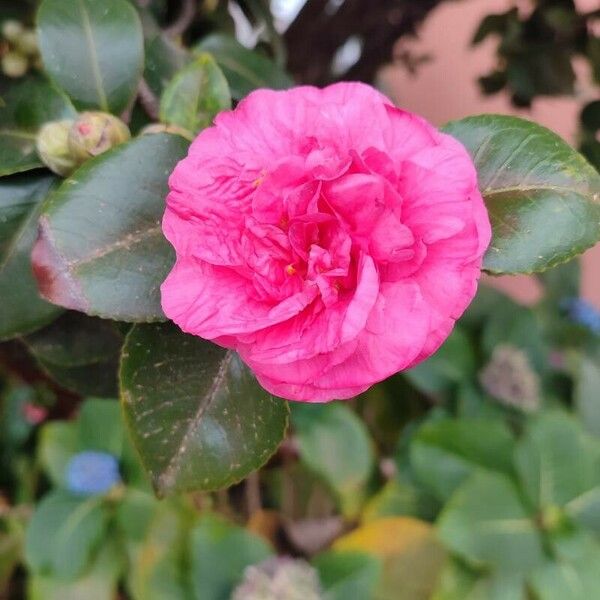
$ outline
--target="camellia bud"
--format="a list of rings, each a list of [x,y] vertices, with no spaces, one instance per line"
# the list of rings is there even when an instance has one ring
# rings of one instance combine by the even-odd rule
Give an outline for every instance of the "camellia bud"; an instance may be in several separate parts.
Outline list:
[[[146,126],[140,131],[140,135],[146,135],[162,133],[167,133],[176,134],[181,136],[189,140],[192,140],[194,136],[187,130],[183,128],[176,125],[159,123],[153,123]]]
[[[75,160],[82,163],[91,158],[100,155],[113,147],[130,139],[130,132],[127,126],[118,118],[107,113],[99,112],[83,112],[73,124],[69,132],[68,140],[70,151]]]
[[[23,54],[27,56],[35,56],[38,52],[38,48],[37,37],[36,33],[32,30],[25,30],[20,37],[17,38],[14,42],[17,49]]]
[[[303,560],[281,557],[273,557],[258,565],[248,567],[245,571],[242,583],[237,587],[232,596],[232,600],[322,600],[322,595],[319,580],[316,570]]]
[[[1,32],[2,30],[2,35],[6,40],[15,43],[25,30],[22,23],[16,20],[7,20],[3,22]]]
[[[1,64],[3,73],[7,76],[13,78],[18,78],[23,76],[27,73],[29,64],[26,57],[14,51],[9,51],[2,58]]]
[[[527,355],[517,347],[507,344],[496,347],[489,362],[480,374],[480,381],[484,390],[501,403],[527,412],[537,410],[540,405],[540,384],[538,376],[531,366]]]
[[[69,132],[74,121],[68,120],[47,123],[42,127],[38,134],[36,143],[38,155],[44,164],[55,173],[62,176],[69,176],[77,166],[77,162],[73,157],[70,150],[68,140]]]

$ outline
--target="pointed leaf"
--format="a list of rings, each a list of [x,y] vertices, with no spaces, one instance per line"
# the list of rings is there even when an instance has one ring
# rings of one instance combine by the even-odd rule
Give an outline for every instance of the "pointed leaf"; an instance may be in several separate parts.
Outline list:
[[[160,107],[160,117],[162,122],[180,127],[194,134],[212,124],[213,119],[220,111],[231,108],[231,97],[226,79],[210,55],[203,54],[177,74],[167,87],[162,95]]]
[[[80,109],[100,109],[117,114],[125,109],[135,94],[142,73],[144,53],[142,27],[135,9],[125,0],[44,0],[39,9],[37,22],[40,49],[46,70],[56,83],[66,91]]]
[[[484,268],[491,273],[526,273],[543,270],[566,261],[597,243],[600,238],[600,176],[586,160],[554,133],[536,124],[516,117],[496,115],[481,115],[449,123],[444,129],[463,143],[473,157],[479,178],[479,185],[489,212],[493,230],[493,238],[484,260]]]
[[[285,401],[271,396],[260,387],[253,376],[236,355],[202,339],[184,334],[173,324],[135,325],[127,337],[123,351],[120,376],[123,407],[132,437],[159,494],[178,491],[222,488],[240,480],[253,470],[263,465],[276,449],[283,437],[287,423],[288,408]]]
[[[40,234],[33,253],[34,270],[42,295],[54,303],[92,315],[126,321],[163,320],[159,289],[174,261],[172,249],[164,237],[160,225],[168,189],[167,180],[176,163],[186,154],[188,142],[179,136],[167,134],[155,134],[141,137],[122,145],[88,162],[61,186],[44,207],[40,220]]]

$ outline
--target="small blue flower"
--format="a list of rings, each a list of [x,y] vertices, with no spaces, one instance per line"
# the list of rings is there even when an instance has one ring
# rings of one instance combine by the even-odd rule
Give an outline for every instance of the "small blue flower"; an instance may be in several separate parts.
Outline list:
[[[592,304],[581,298],[567,298],[561,303],[561,307],[566,311],[569,318],[574,322],[582,326],[586,327],[596,335],[600,335],[600,310]]]
[[[103,494],[121,481],[117,459],[112,455],[104,452],[94,451],[83,451],[72,457],[66,468],[66,480],[67,488],[74,494],[87,496]]]

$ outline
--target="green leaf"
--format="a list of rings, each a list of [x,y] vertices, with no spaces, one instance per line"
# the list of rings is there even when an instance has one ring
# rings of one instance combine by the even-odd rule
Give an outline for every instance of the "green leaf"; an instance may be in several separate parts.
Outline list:
[[[491,273],[526,273],[543,270],[566,261],[594,245],[600,238],[600,176],[587,161],[554,133],[534,123],[511,116],[483,115],[449,123],[444,129],[463,143],[473,157],[479,178],[479,185],[489,212],[493,231],[493,238],[484,260],[484,268]]]
[[[43,296],[54,303],[92,315],[126,321],[143,321],[163,319],[159,288],[173,264],[173,251],[163,235],[160,223],[164,209],[164,200],[168,190],[167,179],[175,164],[185,155],[188,143],[178,135],[157,134],[140,137],[89,161],[61,186],[45,205],[40,218],[40,232],[33,256],[34,271]]]
[[[376,586],[381,574],[381,561],[374,556],[362,552],[340,551],[329,551],[316,556],[311,563],[318,570],[321,583],[324,591],[323,600],[347,600],[372,598]]]
[[[49,192],[55,180],[53,176],[42,174],[18,175],[0,180],[0,296],[2,300],[2,309],[0,313],[0,340],[12,338],[35,330],[45,325],[60,314],[60,309],[40,299],[35,280],[31,271],[30,254],[36,237],[37,221],[42,202]]]
[[[311,470],[323,479],[338,496],[344,513],[349,516],[356,516],[364,499],[365,486],[374,466],[374,452],[373,445],[365,425],[351,409],[343,403],[315,404],[292,403],[291,408],[292,423],[297,440],[301,461]]]
[[[205,38],[195,47],[198,52],[207,52],[213,55],[228,81],[233,97],[237,99],[242,98],[255,89],[260,88],[285,89],[293,86],[293,81],[288,74],[279,67],[270,59],[264,55],[246,48],[240,44],[232,37],[222,34],[212,34]]]
[[[541,509],[552,507],[562,507],[573,501],[576,507],[581,499],[589,496],[590,491],[600,484],[600,443],[586,434],[578,423],[569,415],[557,411],[543,414],[531,421],[523,438],[519,441],[515,454],[515,465],[525,492],[532,505]]]
[[[223,74],[210,55],[203,54],[179,72],[166,88],[162,96],[160,106],[160,118],[162,122],[181,127],[194,134],[210,125],[215,117],[220,111],[231,108],[231,97],[227,81]]]
[[[288,418],[287,402],[271,396],[261,388],[237,355],[202,339],[184,334],[173,324],[135,326],[127,337],[123,351],[120,376],[122,401],[126,419],[135,444],[159,494],[188,490],[211,490],[225,487],[240,480],[252,471],[262,466],[273,453],[283,438]]]
[[[133,558],[128,580],[128,586],[131,590],[133,598],[142,600],[189,600],[192,596],[186,565],[185,551],[188,547],[190,522],[187,514],[176,505],[168,502],[162,502],[158,506],[155,514],[150,523],[145,536]]]
[[[576,410],[585,429],[596,437],[600,437],[600,397],[598,392],[600,389],[600,363],[596,360],[583,356],[579,360],[577,371],[574,399]]]
[[[160,97],[167,86],[176,74],[190,62],[191,56],[186,50],[178,45],[165,35],[156,35],[146,42],[145,55],[145,63],[144,78],[150,88],[156,96]]]
[[[427,394],[438,394],[451,390],[454,384],[474,377],[476,367],[474,354],[471,342],[466,334],[460,327],[456,326],[452,333],[435,354],[427,360],[410,369],[404,373],[405,377],[419,390]]]
[[[41,77],[31,77],[18,84],[12,84],[3,98],[4,102],[0,104],[0,177],[37,168],[44,167],[36,151],[36,139],[38,131],[46,122],[64,119],[74,118],[76,112],[69,99]]]
[[[124,432],[121,412],[119,403],[115,400],[92,398],[85,401],[82,405],[79,413],[78,422],[80,445],[82,449],[99,451],[111,454],[118,458],[122,454],[124,439]]]
[[[123,337],[111,322],[70,311],[62,316],[49,326],[22,339],[45,371],[61,385],[83,395],[117,396],[118,392],[117,387],[117,368]]]
[[[102,546],[90,567],[83,576],[72,582],[66,582],[52,577],[35,574],[28,580],[28,600],[113,600],[117,597],[118,579],[125,566],[117,542],[113,540],[107,540]]]
[[[263,561],[273,554],[272,550],[263,539],[240,527],[228,523],[217,517],[209,515],[204,517],[191,533],[191,572],[192,586],[195,600],[229,600],[233,590],[242,580],[244,568]]]
[[[465,419],[457,420],[446,419],[428,423],[419,430],[414,437],[411,446],[411,465],[418,481],[441,501],[446,501],[459,485],[480,467],[508,474],[512,473],[512,457],[514,446],[514,438],[502,420]]]
[[[39,443],[37,451],[38,460],[42,466],[46,474],[54,485],[58,487],[64,486],[66,468],[73,455],[80,449],[79,444],[79,438],[77,426],[75,422],[70,422],[52,421],[43,425],[40,434]]]
[[[141,23],[135,9],[124,0],[44,0],[39,8],[37,20],[40,49],[46,70],[56,83],[66,91],[80,109],[97,109],[118,114],[125,110],[136,93],[142,71],[144,53]]]
[[[39,504],[28,526],[26,538],[25,553],[27,564],[34,573],[51,575],[61,579],[76,579],[88,567],[104,533],[107,521],[107,514],[102,499],[96,497],[86,498],[78,498],[60,490],[47,495]]]
[[[448,549],[459,555],[475,567],[488,568],[501,573],[524,577],[534,568],[540,565],[544,560],[541,542],[536,526],[528,514],[520,499],[516,487],[507,476],[497,473],[480,471],[473,474],[455,493],[440,516],[438,523],[439,537]]]

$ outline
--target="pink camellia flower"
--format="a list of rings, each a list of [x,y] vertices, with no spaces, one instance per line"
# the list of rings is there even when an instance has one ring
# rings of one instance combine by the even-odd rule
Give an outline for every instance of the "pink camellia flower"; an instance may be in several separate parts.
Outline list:
[[[162,286],[163,312],[184,331],[236,350],[268,391],[287,399],[319,402],[353,397],[375,383],[430,356],[448,336],[454,324],[474,296],[484,253],[490,239],[490,226],[472,161],[464,148],[450,136],[440,133],[420,117],[395,108],[386,97],[362,83],[340,83],[323,89],[300,87],[286,91],[255,90],[233,110],[218,114],[214,126],[201,132],[172,174],[162,229],[177,252],[177,263]]]

